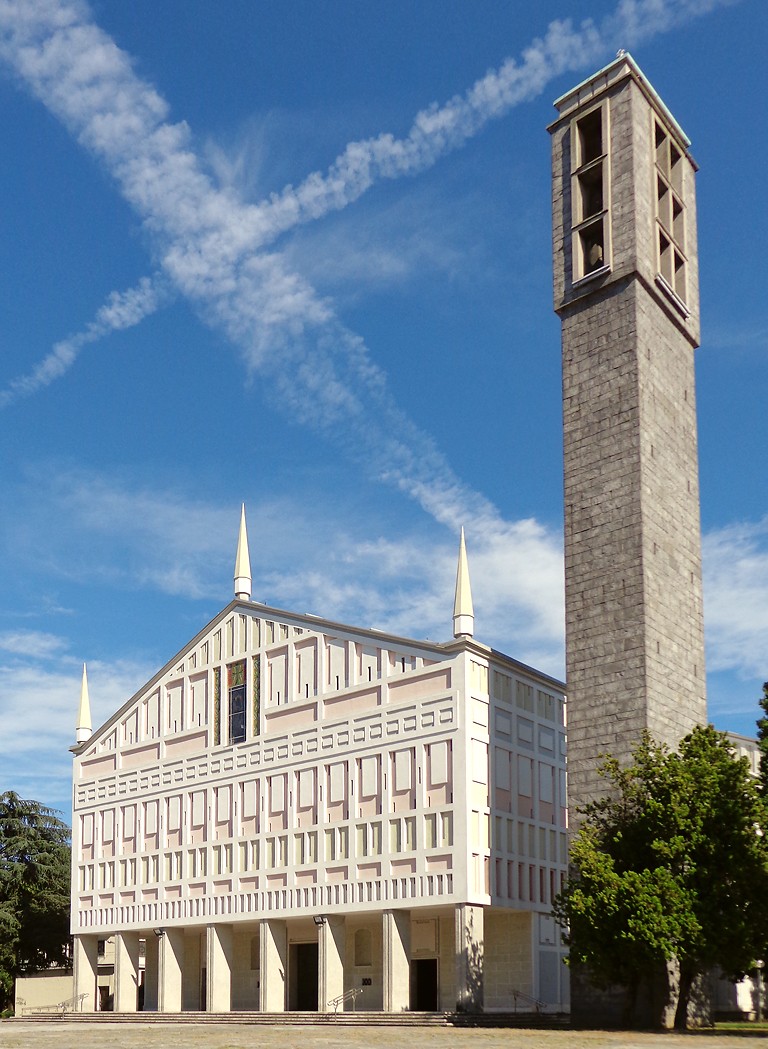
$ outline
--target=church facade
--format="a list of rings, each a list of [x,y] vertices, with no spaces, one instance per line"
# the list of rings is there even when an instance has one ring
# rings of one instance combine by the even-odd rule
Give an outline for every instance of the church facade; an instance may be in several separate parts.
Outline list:
[[[92,733],[85,672],[74,756],[72,923],[76,995],[85,994],[84,1009],[95,1007],[99,941],[114,939],[114,1007],[116,1011],[249,1010],[503,1010],[566,1007],[568,992],[560,939],[549,911],[566,873],[565,722],[563,684],[476,641],[466,551],[461,536],[452,639],[444,644],[413,640],[271,608],[252,601],[244,514],[235,570],[235,598],[105,724]]]

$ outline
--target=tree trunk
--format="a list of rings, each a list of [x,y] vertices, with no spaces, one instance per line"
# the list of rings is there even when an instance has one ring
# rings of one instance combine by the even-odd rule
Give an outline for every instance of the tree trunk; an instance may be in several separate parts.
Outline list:
[[[679,1002],[680,984],[680,965],[677,958],[673,958],[662,964],[660,975],[661,993],[658,1011],[658,1022],[661,1029],[671,1030],[674,1025]]]
[[[635,976],[631,980],[626,987],[622,1015],[622,1026],[626,1029],[631,1029],[635,1022],[635,1013],[638,995],[639,985],[639,977]]]
[[[675,1029],[684,1031],[688,1029],[688,1016],[691,991],[695,974],[687,965],[680,966],[679,987],[679,995],[675,1014],[674,1025]]]

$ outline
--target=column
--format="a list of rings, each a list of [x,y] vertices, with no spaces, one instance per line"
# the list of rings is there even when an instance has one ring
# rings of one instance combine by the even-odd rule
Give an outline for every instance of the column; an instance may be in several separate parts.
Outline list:
[[[206,986],[206,1011],[216,1013],[231,1012],[233,949],[233,933],[231,925],[217,925],[207,926],[206,953],[207,981]]]
[[[483,928],[484,914],[483,907],[460,903],[455,910],[455,944],[457,1011],[473,1013],[483,1011]]]
[[[97,982],[98,968],[98,937],[91,935],[75,935],[73,949],[73,991],[75,998],[84,995],[82,1002],[77,1005],[77,1010],[88,1012],[96,1011],[98,1006]]]
[[[346,935],[346,925],[344,916],[333,916],[324,918],[324,924],[319,927],[319,973],[318,1006],[320,1012],[333,1011],[333,1007],[328,1005],[330,1001],[344,993],[344,978]]]
[[[410,911],[405,910],[383,912],[383,1007],[385,1012],[397,1012],[408,1010],[410,1006]]]
[[[162,1012],[182,1012],[182,984],[184,960],[184,929],[169,929],[164,929],[158,939],[159,955],[158,1010]]]
[[[114,1012],[135,1012],[137,1008],[137,1002],[139,975],[139,933],[123,932],[115,934],[114,939],[115,960],[114,958]]]
[[[260,924],[260,974],[259,1009],[263,1012],[284,1012],[285,1008],[288,961],[287,929],[285,921],[275,920],[263,920]]]

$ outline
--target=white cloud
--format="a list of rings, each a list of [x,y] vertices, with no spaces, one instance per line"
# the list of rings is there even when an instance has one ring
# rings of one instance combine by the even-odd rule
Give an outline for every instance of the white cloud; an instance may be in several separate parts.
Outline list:
[[[746,352],[756,350],[764,354],[768,345],[768,326],[740,328],[735,325],[720,327],[709,325],[707,332],[705,346],[706,350],[733,350]]]
[[[29,798],[41,799],[63,811],[66,819],[70,820],[71,774],[71,757],[67,749],[73,745],[82,671],[81,664],[72,658],[59,659],[54,668],[46,660],[47,653],[28,651],[22,666],[16,659],[11,666],[0,659],[0,708],[3,712],[3,746],[0,758],[0,781],[6,784],[13,783],[15,791]],[[96,661],[88,663],[89,685],[94,728],[103,722],[131,696],[156,668],[123,662],[111,664]],[[67,639],[58,638],[56,647],[61,653],[70,647]]]
[[[479,268],[484,277],[497,266],[497,260],[489,257],[478,258],[477,228],[482,223],[498,222],[498,215],[469,188],[463,188],[447,202],[429,188],[413,186],[397,200],[368,201],[363,222],[359,211],[346,211],[330,221],[305,227],[293,237],[284,250],[285,261],[317,287],[333,294],[335,300],[343,307],[363,294],[378,293],[393,287],[414,297],[421,291],[420,276],[425,273],[450,281],[473,281]]]
[[[0,632],[0,651],[13,656],[23,657],[32,656],[47,658],[55,657],[68,647],[66,642],[61,638],[55,635],[41,631],[23,630]]]
[[[289,228],[347,206],[377,181],[421,172],[517,104],[538,94],[556,75],[594,60],[617,44],[633,44],[713,8],[717,0],[622,0],[615,12],[598,26],[588,18],[575,29],[570,20],[552,22],[543,37],[532,42],[517,61],[510,58],[443,105],[434,104],[417,113],[409,133],[401,140],[388,133],[349,143],[325,173],[317,172],[257,205],[244,206],[228,186],[216,189],[192,152],[190,131],[184,123],[169,124],[168,107],[155,90],[133,73],[129,59],[91,20],[87,6],[77,0],[46,0],[31,7],[21,0],[6,0],[0,7],[0,53],[32,90],[110,169],[128,200],[160,241],[164,269],[211,323],[223,329],[243,351],[250,367],[274,366],[268,351],[284,353],[287,342],[314,335],[303,355],[332,377],[334,364],[351,351],[359,360],[363,348],[337,323],[329,304],[318,299],[307,282],[288,271],[280,254],[253,256]],[[337,382],[314,383],[302,393],[335,407],[344,402]],[[71,363],[72,348],[66,344],[54,350],[48,365],[58,374]]]
[[[768,516],[759,521],[738,523],[708,533],[703,540],[705,613],[707,636],[707,664],[710,671],[734,670],[742,677],[768,677]]]
[[[245,493],[251,546],[254,600],[413,636],[444,640],[450,637],[454,579],[459,527],[444,530],[427,521],[393,539],[381,537],[388,529],[376,506],[344,501],[315,489],[294,497],[266,498]],[[82,585],[107,583],[121,592],[143,587],[189,600],[225,604],[231,595],[239,507],[215,505],[176,488],[140,486],[129,480],[45,464],[30,473],[26,485],[13,491],[13,500],[24,507],[23,521],[35,520],[35,535],[8,533],[3,541],[23,571],[27,557],[52,585],[61,578]],[[493,515],[465,520],[475,594],[478,636],[527,662],[531,651],[547,651],[546,669],[562,674],[562,558],[560,534],[532,520],[506,524]],[[0,633],[0,648],[25,654],[58,653],[56,637],[37,632],[13,630]],[[46,564],[39,564],[40,550],[46,550]]]
[[[398,539],[376,538],[376,524],[362,512],[314,499],[312,519],[290,499],[248,499],[254,599],[281,607],[410,636],[446,641],[451,637],[457,540],[432,526],[401,534]],[[150,562],[141,585],[223,606],[230,596],[238,511],[162,490],[138,489],[93,475],[62,476],[60,490],[40,493],[58,521],[62,492],[77,491],[68,507],[69,527],[91,551],[94,571],[108,572],[115,559],[111,546],[99,551],[99,538],[106,533],[128,553],[128,562]],[[563,674],[562,554],[559,534],[532,520],[500,525],[487,520],[467,535],[478,639],[559,677]],[[80,662],[67,638],[43,631],[0,632],[0,704],[7,729],[0,774],[33,797],[67,798],[69,770],[67,747],[71,745],[80,678]],[[768,518],[759,522],[735,525],[709,534],[704,541],[709,663],[711,671],[735,671],[744,678],[765,678],[768,647]],[[88,661],[94,726],[111,716],[158,667],[149,663]],[[66,538],[59,554],[66,563],[73,559]],[[133,642],[151,647],[152,638],[138,633]],[[134,585],[128,574],[116,581],[118,587]]]
[[[313,513],[307,516],[305,500],[250,498],[246,492],[255,599],[273,605],[405,635],[450,640],[458,537],[429,524],[396,540],[374,539],[380,524],[375,509],[354,510],[333,500],[312,499]],[[117,593],[139,586],[173,594],[179,601],[204,599],[213,614],[230,600],[239,509],[202,501],[165,488],[150,489],[83,472],[42,469],[30,476],[27,492],[13,494],[31,508],[36,498],[48,513],[32,515],[44,531],[37,536],[33,549],[48,548],[52,560],[44,568],[49,581],[59,575],[85,585],[105,578]],[[158,669],[152,662],[92,660],[65,636],[43,631],[17,629],[0,632],[0,699],[5,731],[0,777],[26,796],[43,798],[68,812],[70,764],[67,748],[72,744],[83,657],[87,658],[94,727],[108,718]],[[556,675],[562,674],[562,571],[559,538],[530,520],[501,532],[467,533],[476,611],[476,634],[481,640]],[[131,634],[131,645],[150,652],[156,641],[150,624],[144,637],[140,623]],[[187,616],[179,603],[179,617],[196,622],[189,636],[199,628],[200,605]]]
[[[244,204],[229,184],[218,188],[203,170],[185,123],[168,123],[168,106],[153,87],[135,75],[130,60],[92,21],[88,7],[77,0],[0,0],[0,55],[30,89],[107,167],[153,237],[164,273],[211,325],[228,334],[251,370],[260,370],[272,384],[275,398],[317,430],[329,435],[372,475],[406,493],[451,533],[451,541],[406,538],[383,549],[342,536],[325,569],[317,568],[314,537],[306,537],[306,554],[261,576],[280,595],[322,605],[319,612],[404,632],[449,634],[455,537],[461,524],[467,527],[478,617],[478,634],[526,661],[557,662],[562,644],[562,564],[558,538],[534,521],[505,522],[488,500],[461,482],[429,438],[399,410],[363,341],[338,320],[334,306],[289,266],[285,253],[263,250],[289,229],[350,205],[378,181],[421,172],[521,102],[538,94],[553,78],[715,8],[724,0],[623,0],[603,24],[553,22],[543,37],[446,103],[421,110],[404,139],[386,133],[348,144],[331,166],[255,205]],[[166,492],[125,491],[88,477],[66,494],[67,506],[91,538],[118,533],[140,582],[194,598],[212,594],[211,567],[219,563],[234,531],[228,512]],[[753,581],[765,579],[765,561],[756,535],[747,531],[708,539],[707,595],[713,665],[747,666],[763,648],[765,620]],[[6,396],[31,392],[64,373],[88,339],[90,329],[58,345],[35,372],[7,388]],[[100,310],[104,332],[132,322],[154,306],[155,282],[147,282]],[[45,703],[61,718],[70,703],[72,680],[45,677]],[[38,666],[29,677],[1,684],[29,700]],[[503,624],[514,644],[488,635],[485,623]],[[34,727],[17,735],[22,750],[32,750]],[[111,709],[119,704],[114,683],[106,689]],[[113,577],[115,568],[104,559],[103,572]]]
[[[575,28],[570,21],[556,21],[515,60],[510,58],[443,105],[434,104],[418,112],[407,135],[400,140],[388,133],[348,144],[325,174],[316,172],[258,205],[244,205],[230,188],[215,188],[193,151],[190,131],[184,123],[168,123],[168,106],[151,85],[134,74],[129,57],[92,21],[88,7],[79,0],[43,0],[32,6],[22,0],[5,0],[0,7],[0,54],[32,91],[109,169],[126,197],[155,237],[165,273],[211,324],[224,332],[240,349],[250,370],[260,369],[271,381],[277,402],[338,443],[372,475],[397,487],[455,533],[461,523],[502,534],[506,527],[492,504],[459,480],[432,441],[401,413],[389,391],[385,374],[373,361],[363,341],[340,323],[330,302],[319,297],[308,281],[289,269],[283,254],[262,250],[282,232],[356,201],[376,180],[398,178],[424,170],[521,102],[535,96],[559,73],[592,62],[617,42],[634,43],[714,7],[716,0],[624,0],[600,26],[588,19]],[[38,384],[72,363],[73,346],[64,346],[32,381]]]
[[[230,557],[234,564],[235,507],[229,511],[185,496],[170,486],[156,489],[126,483],[88,471],[46,466],[30,471],[28,485],[21,498],[37,502],[34,551],[45,550],[50,574],[82,582],[95,579],[127,590],[146,586],[162,592],[189,598],[210,598],[219,594],[221,570]]]
[[[16,630],[0,632],[0,709],[3,713],[3,747],[0,756],[0,781],[26,797],[40,799],[63,811],[66,819],[70,818],[71,757],[67,750],[74,742],[74,732],[81,685],[82,663],[73,653],[70,640],[64,636],[41,631]],[[110,664],[96,660],[88,664],[90,692],[94,727],[103,722],[130,697],[155,668],[123,660]]]

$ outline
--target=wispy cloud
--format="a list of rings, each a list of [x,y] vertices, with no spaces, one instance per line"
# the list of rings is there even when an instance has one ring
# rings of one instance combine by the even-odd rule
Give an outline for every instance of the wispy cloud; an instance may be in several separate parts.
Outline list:
[[[67,643],[61,638],[55,635],[41,631],[21,630],[0,632],[0,651],[12,656],[25,657],[32,656],[45,658],[56,656],[67,647]]]
[[[338,524],[338,507],[315,501],[312,520],[291,500],[248,498],[254,583],[253,598],[271,604],[434,641],[450,639],[457,543],[432,527],[376,540],[376,525],[364,514],[347,513],[343,529]],[[126,554],[120,560],[144,568],[141,584],[187,599],[223,601],[232,568],[238,508],[206,503],[182,493],[116,483],[115,477],[58,472],[60,483],[47,490],[36,485],[37,495],[51,510],[49,517],[68,521],[69,532],[59,536],[59,564],[78,563],[78,542],[90,549],[89,572],[111,571],[115,550],[98,545],[107,532]],[[19,789],[66,807],[70,769],[66,748],[71,745],[82,658],[88,659],[94,725],[104,721],[155,671],[154,657],[108,665],[74,649],[67,637],[43,631],[0,631],[0,704],[7,730],[0,776],[17,784]],[[468,536],[478,637],[496,647],[559,677],[563,672],[562,553],[559,535],[532,520]],[[765,595],[768,590],[768,523],[768,519],[711,532],[704,541],[709,669],[735,671],[743,678],[765,679],[768,630]],[[46,736],[41,738],[39,718],[29,719],[31,708],[45,716]],[[125,589],[137,584],[128,573],[112,582]],[[317,559],[318,535],[322,535],[323,559]]]
[[[451,637],[457,543],[434,526],[401,533],[397,539],[374,539],[379,525],[374,509],[350,510],[340,527],[338,503],[313,498],[313,515],[293,499],[262,499],[246,494],[251,544],[254,600],[401,634],[443,641]],[[196,602],[189,610],[193,634],[200,626],[201,600],[210,602],[212,615],[228,599],[231,585],[239,510],[161,487],[153,488],[59,467],[29,476],[29,492],[14,492],[39,522],[35,551],[47,549],[49,582],[65,577],[86,586],[105,578],[118,593],[139,586]],[[67,809],[71,768],[67,748],[72,744],[82,661],[87,659],[94,726],[104,721],[157,669],[154,634],[142,636],[140,624],[130,635],[136,658],[106,664],[61,633],[20,629],[0,631],[0,703],[5,725],[0,782],[13,782],[17,790]],[[559,535],[526,521],[501,538],[468,537],[478,637],[557,676],[562,674],[562,558]]]
[[[68,653],[69,642],[59,637],[54,645],[61,655],[53,666],[40,659],[40,653],[29,652],[27,660],[7,662],[0,651],[0,708],[3,712],[3,750],[0,756],[0,783],[11,784],[23,796],[41,798],[63,811],[66,819],[70,819],[71,777],[71,758],[67,750],[73,743],[82,664]],[[126,701],[155,668],[125,661],[110,664],[94,661],[88,663],[89,682],[94,725],[100,724]]]
[[[52,350],[28,373],[12,379],[0,393],[0,409],[23,397],[28,396],[47,386],[65,374],[73,365],[84,347],[97,342],[109,334],[135,326],[160,307],[170,294],[166,281],[158,277],[151,279],[144,276],[135,287],[121,292],[113,291],[91,320],[82,331],[55,344]]]
[[[735,325],[729,325],[725,327],[709,326],[706,335],[705,350],[723,350],[750,351],[755,350],[764,354],[768,345],[768,326],[741,328]]]
[[[246,495],[252,543],[255,600],[436,640],[450,637],[450,616],[456,552],[455,538],[431,527],[401,533],[397,539],[381,537],[375,510],[344,508],[340,526],[338,501],[326,502],[321,492],[312,492],[313,515],[308,520],[303,500]],[[220,506],[168,487],[156,488],[59,466],[30,473],[27,492],[14,492],[38,523],[33,550],[46,549],[51,560],[49,580],[65,577],[86,581],[109,577],[119,588],[147,587],[188,599],[221,601],[226,594],[234,556],[237,507]],[[516,656],[561,675],[563,634],[563,564],[560,532],[532,519],[513,522],[487,517],[475,520],[468,534],[479,637]],[[768,522],[768,518],[712,530],[703,537],[708,669],[734,671],[744,678],[765,676],[768,647]],[[35,631],[0,631],[0,650],[10,655],[59,654],[57,637]],[[317,559],[318,536],[322,536],[323,559]],[[13,535],[5,540],[17,558]]]
[[[508,59],[458,96],[419,111],[405,137],[383,134],[348,144],[325,173],[317,172],[256,205],[245,204],[230,187],[215,187],[195,152],[187,124],[170,122],[168,106],[152,86],[135,75],[129,57],[92,21],[88,7],[77,0],[41,0],[34,4],[7,0],[0,4],[0,54],[29,88],[109,170],[152,236],[163,272],[211,325],[225,332],[241,352],[249,369],[268,377],[276,400],[292,414],[338,443],[373,476],[413,497],[434,519],[454,531],[469,522],[481,559],[507,557],[517,564],[540,552],[533,522],[505,523],[492,503],[459,480],[430,438],[400,411],[388,388],[386,373],[372,360],[363,340],[343,326],[332,305],[271,246],[283,232],[351,204],[379,180],[415,175],[467,142],[487,124],[538,93],[556,76],[598,60],[618,45],[632,45],[710,11],[728,0],[623,0],[602,23],[556,21],[516,59]],[[16,381],[6,392],[10,396],[39,387],[66,368],[100,323],[108,331],[155,307],[156,284],[147,280],[127,298],[116,297],[83,333],[59,345],[31,376]],[[541,568],[553,577],[560,571],[543,554]],[[189,585],[179,578],[170,585]]]
[[[768,677],[768,518],[759,521],[736,524],[706,534],[703,542],[705,613],[707,636],[707,664],[710,671],[733,670],[743,677]]]
[[[440,279],[469,281],[478,263],[478,249],[474,220],[492,220],[487,202],[476,199],[470,190],[464,191],[461,200],[441,201],[435,193],[414,187],[406,197],[382,205],[371,203],[362,224],[353,209],[330,223],[319,223],[306,228],[284,248],[284,258],[292,269],[301,273],[315,286],[331,293],[342,311],[349,302],[396,287],[400,293],[418,295],[422,286],[418,278],[421,274],[439,275]],[[485,256],[482,261],[483,275],[495,266],[496,260]]]
[[[379,512],[374,508],[349,506],[340,511],[338,499],[311,492],[312,516],[306,515],[307,492],[298,497],[268,498],[245,493],[250,531],[254,600],[399,633],[445,640],[451,637],[457,538],[428,523],[401,532],[397,539],[382,538]],[[168,487],[147,488],[117,477],[70,470],[59,465],[30,474],[27,490],[13,493],[38,523],[32,550],[21,555],[10,535],[7,542],[17,560],[47,550],[46,574],[51,583],[64,578],[86,585],[106,579],[119,590],[146,588],[186,599],[212,601],[217,609],[230,593],[239,509],[235,506],[225,507]],[[560,532],[529,520],[468,535],[479,634],[483,640],[530,662],[534,653],[543,654],[538,666],[562,674],[562,556]],[[0,650],[34,653],[37,643],[50,650],[56,639],[28,632],[0,633]]]
[[[345,512],[345,525],[339,528],[337,505],[329,506],[314,492],[312,520],[291,498],[249,498],[248,506],[253,542],[254,598],[407,634],[428,634],[434,639],[448,637],[456,550],[454,538],[438,539],[432,531],[376,540],[377,526],[361,511],[356,518]],[[34,546],[54,551],[57,574],[70,572],[81,579],[108,572],[122,588],[142,585],[187,598],[222,598],[223,581],[229,578],[235,542],[236,508],[219,506],[168,488],[155,489],[59,467],[30,476],[30,487],[58,525],[38,535]],[[547,650],[547,666],[559,659],[562,642],[562,556],[560,534],[531,519],[507,524],[496,520],[469,532],[469,547],[478,614],[478,633],[504,650],[521,645]],[[734,670],[745,676],[765,675],[768,649],[768,518],[711,531],[703,539],[708,657],[710,670]],[[33,631],[0,631],[0,648],[9,654],[58,653],[57,637]],[[323,535],[324,558],[321,567],[316,556],[318,533]],[[122,577],[114,577],[116,560],[126,566]],[[114,543],[122,549],[115,559]]]
[[[314,172],[296,186],[288,185],[251,213],[255,238],[271,238],[301,223],[311,221],[353,203],[377,181],[415,175],[422,172],[478,134],[490,121],[504,117],[515,106],[538,96],[551,81],[565,72],[577,70],[603,57],[617,47],[631,47],[735,0],[621,0],[614,12],[598,23],[587,17],[575,27],[571,19],[552,21],[543,37],[534,39],[517,58],[509,57],[496,69],[488,72],[463,93],[442,104],[434,103],[417,113],[406,136],[399,138],[388,132],[349,143],[326,172]]]
[[[87,6],[77,0],[43,0],[32,6],[17,0],[6,0],[0,7],[0,54],[39,99],[68,126],[81,143],[104,162],[154,238],[165,273],[212,326],[224,331],[241,351],[250,370],[260,369],[270,378],[278,399],[310,424],[335,438],[378,476],[405,491],[450,527],[477,515],[498,524],[498,515],[488,502],[462,485],[427,437],[402,415],[388,392],[385,374],[373,363],[362,340],[343,326],[329,301],[320,297],[306,280],[291,270],[280,252],[264,250],[283,232],[354,202],[377,181],[417,174],[476,135],[487,123],[540,92],[555,76],[597,60],[618,44],[631,45],[715,8],[719,0],[624,0],[602,23],[555,21],[515,59],[510,58],[443,105],[433,104],[418,113],[404,138],[386,133],[348,144],[325,173],[316,172],[256,205],[244,205],[229,187],[214,187],[194,152],[187,125],[168,121],[168,106],[153,88],[134,74],[129,58],[92,21]]]
[[[17,558],[30,556],[39,562],[43,550],[49,578],[101,582],[107,580],[125,591],[143,587],[187,598],[220,598],[222,578],[226,578],[226,563],[235,557],[231,542],[233,511],[186,496],[169,485],[157,490],[59,464],[29,470],[27,479],[17,494],[36,521],[33,535],[26,523],[22,534],[9,533],[6,542]]]

